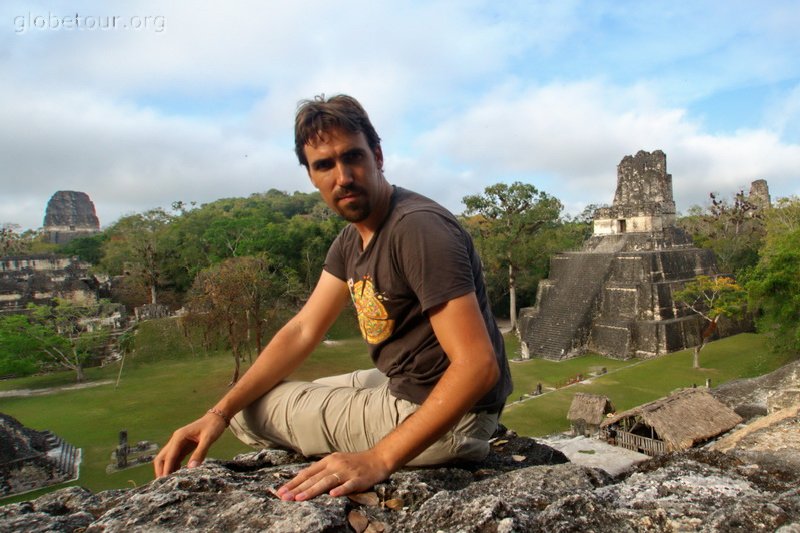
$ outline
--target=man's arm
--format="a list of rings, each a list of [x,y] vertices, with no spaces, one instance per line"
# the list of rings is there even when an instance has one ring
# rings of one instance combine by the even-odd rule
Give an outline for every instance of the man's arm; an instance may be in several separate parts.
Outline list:
[[[450,365],[425,401],[415,413],[368,451],[357,453],[333,453],[305,469],[278,491],[283,500],[307,500],[327,491],[334,497],[365,489],[380,481],[415,457],[451,429],[470,408],[494,386],[500,375],[492,345],[474,293],[470,293],[434,308],[429,315],[435,334],[450,361]]]
[[[346,283],[324,271],[306,305],[273,337],[252,366],[235,385],[214,407],[219,412],[232,416],[270,390],[293,371],[316,347],[336,318],[349,297]],[[184,457],[192,451],[189,467],[197,466],[204,460],[209,448],[224,431],[226,425],[221,416],[207,412],[203,417],[175,431],[170,439],[154,460],[155,476],[161,477],[178,469]]]

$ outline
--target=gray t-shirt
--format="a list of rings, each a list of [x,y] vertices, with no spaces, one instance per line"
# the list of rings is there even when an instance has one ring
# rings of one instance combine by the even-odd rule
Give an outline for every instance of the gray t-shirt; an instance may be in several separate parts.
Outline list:
[[[362,253],[360,236],[352,224],[345,227],[328,250],[324,269],[348,284],[363,336],[370,348],[370,354],[377,368],[390,378],[390,390],[397,397],[422,404],[449,365],[449,361],[435,335],[427,315],[428,310],[455,298],[475,291],[494,349],[501,375],[495,387],[476,404],[472,411],[499,411],[512,388],[503,339],[493,318],[485,288],[480,260],[471,238],[449,211],[431,200],[407,190],[395,186],[389,214]]]

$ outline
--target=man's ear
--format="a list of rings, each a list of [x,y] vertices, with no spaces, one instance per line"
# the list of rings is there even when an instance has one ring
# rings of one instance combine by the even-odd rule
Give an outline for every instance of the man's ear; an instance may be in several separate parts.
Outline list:
[[[382,149],[380,145],[377,145],[373,150],[373,152],[375,156],[377,165],[379,169],[379,170],[383,171],[383,165],[384,161],[383,158]]]

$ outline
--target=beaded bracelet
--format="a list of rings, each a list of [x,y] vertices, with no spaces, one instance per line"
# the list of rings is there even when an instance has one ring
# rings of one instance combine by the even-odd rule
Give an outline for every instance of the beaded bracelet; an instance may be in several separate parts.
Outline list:
[[[210,413],[221,417],[224,421],[227,428],[230,424],[230,417],[225,414],[222,410],[215,408],[217,407],[213,407],[209,409],[208,409],[207,413]]]

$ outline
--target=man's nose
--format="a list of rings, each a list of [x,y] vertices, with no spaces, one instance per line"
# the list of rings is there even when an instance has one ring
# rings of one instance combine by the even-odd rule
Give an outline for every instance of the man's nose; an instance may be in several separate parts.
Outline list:
[[[342,186],[348,185],[353,182],[351,170],[348,165],[340,161],[337,163],[335,168],[336,180],[337,185]]]

